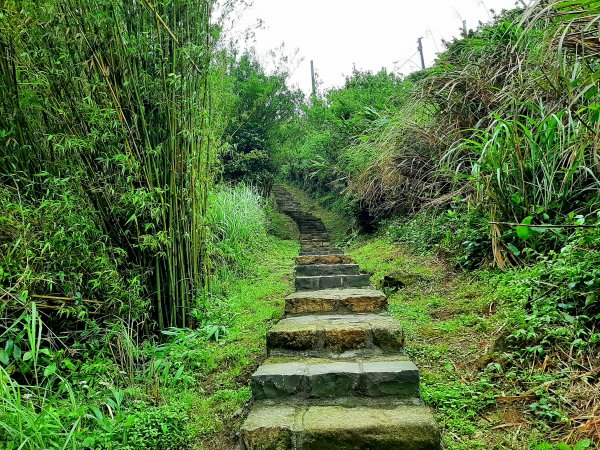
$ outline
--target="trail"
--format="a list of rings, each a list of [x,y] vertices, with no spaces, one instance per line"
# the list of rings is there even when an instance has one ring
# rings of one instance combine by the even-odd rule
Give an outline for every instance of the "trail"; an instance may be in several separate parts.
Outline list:
[[[252,376],[253,407],[241,431],[246,450],[325,449],[382,449],[427,450],[440,449],[440,433],[431,413],[421,400],[419,389],[419,369],[404,354],[404,336],[400,325],[387,314],[387,300],[384,293],[371,287],[368,275],[360,273],[359,266],[353,263],[350,257],[330,243],[328,234],[321,220],[304,210],[284,188],[278,186],[273,189],[280,210],[296,222],[300,230],[301,252],[296,259],[296,292],[287,297],[285,307],[286,317],[269,330],[267,337],[267,360]]]

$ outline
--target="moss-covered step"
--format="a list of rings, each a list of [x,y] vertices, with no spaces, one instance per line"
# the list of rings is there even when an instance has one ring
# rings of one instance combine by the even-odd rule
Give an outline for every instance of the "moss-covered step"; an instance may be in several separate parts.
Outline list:
[[[271,328],[267,334],[267,347],[269,356],[292,356],[298,354],[314,356],[335,357],[386,354],[402,352],[404,338],[402,329],[392,317],[373,314],[339,314],[337,315],[309,315],[290,317],[283,319]]]
[[[243,441],[247,450],[394,450],[439,450],[441,438],[439,430],[431,413],[427,407],[418,405],[400,405],[392,404],[380,406],[359,405],[355,406],[318,405],[310,406],[258,403],[251,411],[241,430]]]
[[[254,399],[285,399],[291,396],[302,398],[331,398],[357,396],[372,397],[399,396],[419,398],[419,371],[416,365],[405,356],[357,358],[336,360],[317,358],[269,358],[252,376],[251,385]]]
[[[330,242],[326,241],[302,241],[302,239],[300,243],[301,245],[301,249],[311,250],[312,249],[331,249],[335,248]]]
[[[366,287],[370,286],[370,276],[367,274],[356,274],[354,275],[330,275],[308,276],[296,276],[295,281],[295,287],[297,291],[316,290],[322,289]]]
[[[338,255],[340,256],[344,254],[344,251],[340,249],[332,248],[334,249],[314,248],[313,248],[305,250],[301,250],[299,254],[301,256],[308,256],[317,255],[321,256],[326,255],[324,256],[331,255]]]
[[[359,266],[356,264],[314,264],[312,265],[296,265],[296,276],[308,276],[331,275],[355,275],[359,274]]]
[[[301,244],[301,254],[305,253],[306,254],[329,254],[333,253],[342,254],[343,252],[342,250],[331,245],[325,245]]]
[[[348,264],[352,263],[352,259],[350,255],[344,254],[337,254],[335,255],[301,255],[296,258],[296,264],[299,265],[326,264]]]
[[[324,241],[329,239],[329,234],[326,232],[323,231],[319,232],[308,232],[300,233],[300,239],[303,240],[317,240]]]
[[[327,289],[321,290],[296,292],[286,297],[285,306],[286,314],[343,313],[375,313],[384,311],[387,307],[388,303],[385,294],[381,291],[372,289],[356,288],[347,288],[343,289]]]

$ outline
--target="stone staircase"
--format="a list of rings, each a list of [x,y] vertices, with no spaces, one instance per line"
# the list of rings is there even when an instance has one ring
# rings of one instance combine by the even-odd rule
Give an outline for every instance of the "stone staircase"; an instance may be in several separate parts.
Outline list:
[[[404,338],[402,329],[394,319],[385,314],[387,304],[386,295],[370,286],[369,276],[361,273],[358,265],[332,244],[321,220],[302,210],[299,205],[283,187],[277,186],[272,189],[280,209],[297,223],[300,231],[301,251],[296,260],[296,292],[286,297],[286,317],[270,329],[267,336],[267,359],[252,376],[251,386],[255,402],[242,428],[243,444],[247,450],[284,450],[369,449],[440,450],[440,433],[431,413],[421,400],[419,388],[419,369],[403,353]]]

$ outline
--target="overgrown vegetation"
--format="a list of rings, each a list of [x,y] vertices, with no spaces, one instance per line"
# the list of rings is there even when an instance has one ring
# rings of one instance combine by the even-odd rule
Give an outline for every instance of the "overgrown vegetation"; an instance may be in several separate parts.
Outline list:
[[[357,262],[374,273],[373,282],[394,293],[395,313],[411,331],[413,356],[425,367],[425,399],[437,409],[446,428],[445,443],[450,448],[555,448],[588,447],[598,443],[597,419],[599,286],[600,162],[598,157],[600,48],[597,33],[600,8],[597,1],[543,1],[531,8],[498,13],[494,21],[451,41],[432,67],[404,78],[383,72],[376,74],[355,72],[342,88],[331,90],[311,102],[280,141],[286,179],[313,194],[319,203],[353,218],[363,231],[379,230],[379,239],[356,250]],[[444,278],[443,271],[466,272]]]
[[[246,374],[257,362],[266,325],[280,314],[295,245],[267,234],[282,223],[260,192],[268,192],[274,171],[266,152],[272,126],[292,114],[300,98],[285,86],[286,72],[267,75],[251,54],[239,56],[223,43],[214,1],[17,1],[0,4],[0,208],[0,447],[8,449],[86,448],[95,449],[163,449],[204,448],[210,440],[228,439],[223,427],[248,398]],[[217,14],[228,14],[236,2],[221,2]]]
[[[491,236],[496,263],[502,267],[520,263],[522,250],[530,243],[511,223],[573,225],[576,220],[595,220],[598,209],[598,88],[597,84],[598,58],[596,39],[584,39],[597,24],[597,5],[593,2],[552,2],[525,13],[519,9],[499,14],[493,23],[470,32],[468,37],[449,42],[433,67],[402,79],[387,73],[354,73],[343,88],[327,91],[324,99],[313,101],[295,126],[303,132],[289,132],[282,141],[289,177],[342,211],[351,212],[367,229],[387,218],[424,209],[448,209],[449,202],[466,204],[464,211],[474,212],[493,223]],[[542,247],[557,250],[568,233],[558,237],[542,227],[527,227],[533,238],[542,233],[546,239]],[[294,154],[289,148],[302,149]]]
[[[373,281],[392,294],[393,313],[405,324],[413,343],[409,351],[424,370],[424,398],[437,409],[448,448],[587,448],[597,443],[600,264],[599,124],[600,6],[595,0],[554,0],[498,14],[494,21],[448,43],[433,67],[407,76],[355,71],[343,86],[307,100],[287,84],[289,67],[266,73],[251,50],[243,54],[223,41],[215,2],[187,0],[44,0],[10,0],[0,4],[0,323],[0,446],[9,449],[82,448],[117,449],[219,448],[226,444],[238,418],[237,412],[248,399],[247,378],[259,355],[266,326],[280,314],[295,247],[296,229],[274,210],[265,197],[276,177],[313,193],[321,207],[293,187],[292,193],[325,221],[336,243],[352,245],[358,262],[373,274]],[[366,244],[358,231],[379,231],[379,237]],[[225,1],[218,10],[219,16],[235,8],[236,1]]]
[[[283,311],[283,299],[289,291],[293,257],[297,252],[297,244],[264,235],[263,248],[244,260],[247,266],[243,277],[231,275],[219,277],[211,302],[202,313],[203,319],[191,328],[169,328],[154,338],[140,341],[136,328],[140,323],[115,323],[109,329],[90,319],[75,342],[47,336],[51,316],[43,315],[33,306],[0,335],[5,349],[0,354],[0,429],[0,446],[7,449],[28,448],[153,449],[214,448],[231,443],[240,410],[250,397],[247,378],[263,355],[264,336],[269,325],[280,317]]]
[[[421,369],[423,398],[435,409],[437,418],[442,427],[445,449],[543,449],[598,448],[598,423],[594,412],[598,407],[598,354],[594,326],[574,310],[581,307],[588,288],[569,290],[568,285],[587,275],[588,262],[597,266],[598,250],[587,260],[581,258],[579,237],[573,237],[573,246],[551,260],[543,261],[525,270],[513,270],[508,272],[478,271],[467,274],[453,273],[443,260],[430,255],[418,255],[385,234],[355,245],[350,252],[358,263],[371,274],[374,283],[388,291],[391,313],[400,320],[407,335],[407,352]],[[541,295],[552,283],[562,287],[556,296]],[[578,263],[566,262],[577,257]]]

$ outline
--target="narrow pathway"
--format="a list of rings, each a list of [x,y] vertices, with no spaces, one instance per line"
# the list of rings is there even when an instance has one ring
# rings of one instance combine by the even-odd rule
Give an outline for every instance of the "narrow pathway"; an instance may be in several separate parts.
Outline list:
[[[252,375],[252,390],[255,403],[242,429],[243,442],[247,450],[327,449],[416,450],[436,450],[440,448],[440,434],[433,417],[420,398],[418,369],[403,353],[404,338],[402,330],[394,319],[384,314],[388,304],[384,293],[371,287],[368,275],[360,273],[358,265],[352,263],[351,258],[333,246],[321,220],[304,211],[284,188],[278,186],[273,189],[279,209],[297,222],[300,231],[301,253],[296,259],[296,292],[286,298],[285,317],[267,333],[268,360]]]

